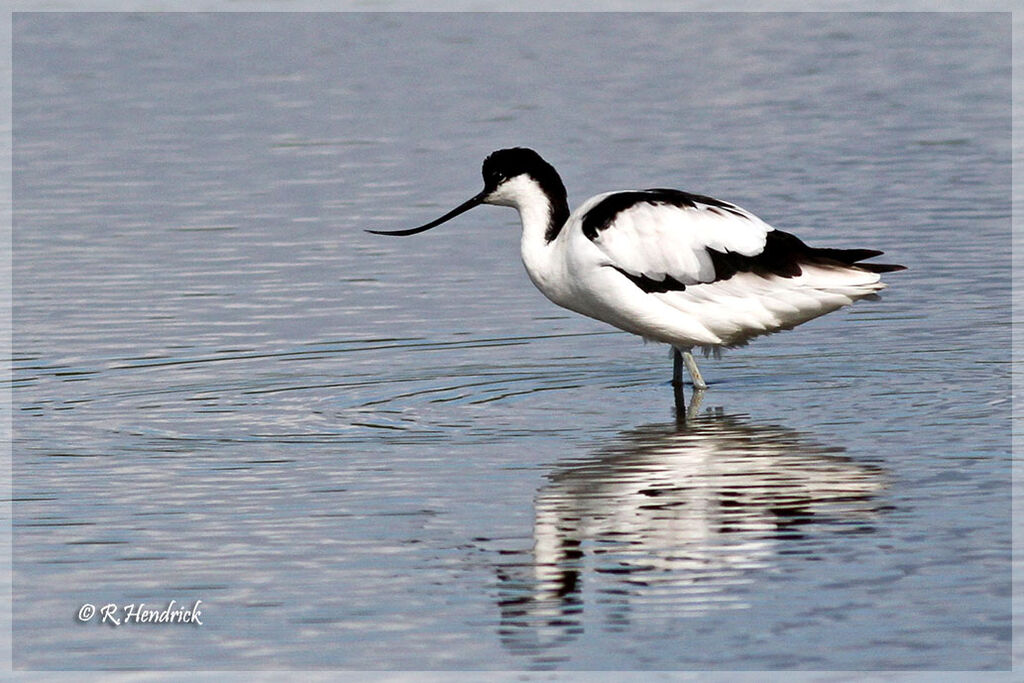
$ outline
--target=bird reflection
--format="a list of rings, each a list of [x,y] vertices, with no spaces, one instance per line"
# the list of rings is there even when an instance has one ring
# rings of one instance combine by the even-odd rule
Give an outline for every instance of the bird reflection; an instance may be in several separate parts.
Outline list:
[[[779,426],[752,424],[743,417],[708,413],[698,417],[691,406],[690,414],[671,423],[643,426],[619,435],[589,457],[560,462],[536,496],[532,550],[508,553],[498,568],[502,640],[509,650],[532,654],[571,640],[583,631],[585,600],[599,605],[604,628],[625,628],[633,609],[662,610],[674,616],[698,616],[714,610],[744,608],[744,586],[787,554],[812,557],[820,550],[815,541],[827,532],[869,532],[882,507],[877,499],[886,475],[880,467],[851,460],[838,448],[813,443],[796,432]]]

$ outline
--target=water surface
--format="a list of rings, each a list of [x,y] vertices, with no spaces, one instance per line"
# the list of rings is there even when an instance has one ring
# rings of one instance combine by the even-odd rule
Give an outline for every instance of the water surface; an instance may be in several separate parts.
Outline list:
[[[16,667],[86,669],[484,669],[839,670],[1006,669],[1010,663],[1010,178],[1009,19],[1003,15],[732,15],[18,14],[14,20],[14,654]],[[674,186],[731,200],[816,245],[878,248],[908,267],[882,296],[701,364],[711,387],[685,421],[672,412],[668,351],[554,307],[531,287],[518,261],[518,218],[508,209],[483,207],[428,235],[398,241],[362,231],[420,225],[479,191],[482,156],[509,144],[534,146],[563,173],[572,202],[614,188]],[[83,603],[165,605],[203,603],[203,626],[78,623]]]

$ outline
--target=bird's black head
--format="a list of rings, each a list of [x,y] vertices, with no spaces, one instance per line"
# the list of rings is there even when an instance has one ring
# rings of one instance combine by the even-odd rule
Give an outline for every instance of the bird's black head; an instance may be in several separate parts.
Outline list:
[[[482,165],[482,172],[486,190],[495,191],[502,183],[521,175],[527,175],[533,179],[551,196],[565,196],[565,188],[555,169],[536,152],[530,148],[516,147],[496,151],[487,156]]]

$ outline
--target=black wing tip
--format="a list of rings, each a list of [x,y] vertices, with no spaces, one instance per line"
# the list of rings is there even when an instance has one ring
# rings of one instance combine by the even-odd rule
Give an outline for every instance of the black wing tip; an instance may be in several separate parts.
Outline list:
[[[875,273],[883,273],[907,270],[906,266],[899,264],[873,263],[863,263],[864,260],[881,256],[885,253],[881,250],[863,249],[846,250],[851,258],[852,263],[855,267]]]
[[[810,248],[809,253],[815,257],[833,260],[845,265],[849,265],[869,272],[882,273],[906,270],[906,266],[898,264],[872,263],[863,263],[863,261],[883,255],[884,251],[871,249],[843,249],[821,248]]]
[[[870,272],[877,273],[898,272],[896,271],[908,270],[907,266],[896,264],[866,263],[857,263],[856,267]]]
[[[778,230],[767,232],[765,247],[759,254],[751,256],[708,248],[707,252],[714,268],[716,281],[728,279],[738,272],[752,272],[756,274],[769,274],[787,278],[801,275],[803,265],[846,268],[875,273],[884,273],[905,270],[906,266],[895,264],[861,262],[868,259],[883,255],[883,251],[870,249],[811,248],[794,235]]]

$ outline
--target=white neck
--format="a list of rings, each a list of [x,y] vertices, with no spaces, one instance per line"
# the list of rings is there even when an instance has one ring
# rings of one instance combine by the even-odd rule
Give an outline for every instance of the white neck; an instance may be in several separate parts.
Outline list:
[[[487,199],[487,203],[515,207],[520,215],[522,225],[521,252],[522,260],[531,279],[540,290],[550,297],[550,289],[555,261],[553,257],[556,240],[548,241],[547,237],[553,209],[551,200],[537,182],[525,175],[520,175],[500,185]]]

